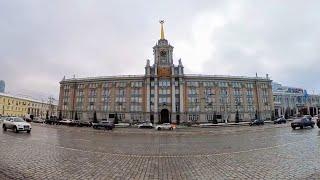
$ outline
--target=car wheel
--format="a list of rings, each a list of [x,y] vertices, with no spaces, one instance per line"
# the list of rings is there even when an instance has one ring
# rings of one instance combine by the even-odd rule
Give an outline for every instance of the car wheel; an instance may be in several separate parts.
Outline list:
[[[161,129],[162,128],[158,127],[157,130],[160,131]]]
[[[3,125],[3,130],[6,131],[7,131],[7,129],[5,125]]]
[[[173,130],[173,128],[171,127],[168,129]]]
[[[27,130],[27,133],[30,133],[31,131],[32,130]]]
[[[13,130],[16,134],[17,133],[19,132],[16,126],[14,126]]]
[[[311,128],[314,128],[314,125],[311,125]]]
[[[300,126],[300,129],[303,129],[303,126]]]
[[[293,130],[297,129],[295,128],[297,127],[292,127]]]

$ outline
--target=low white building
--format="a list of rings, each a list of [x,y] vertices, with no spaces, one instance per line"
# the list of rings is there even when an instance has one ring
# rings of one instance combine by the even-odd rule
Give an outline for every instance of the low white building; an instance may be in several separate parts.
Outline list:
[[[283,115],[287,117],[293,116],[304,115],[308,114],[309,115],[315,115],[319,114],[320,102],[320,96],[318,95],[312,95],[308,94],[306,90],[299,88],[284,86],[278,83],[272,83],[272,88],[274,100],[275,113],[275,117],[279,117],[279,116]]]

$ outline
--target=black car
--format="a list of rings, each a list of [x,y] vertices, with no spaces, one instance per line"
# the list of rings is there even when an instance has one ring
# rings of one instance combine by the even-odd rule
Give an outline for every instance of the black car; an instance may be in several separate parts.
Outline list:
[[[279,118],[275,120],[274,119],[274,124],[279,124],[286,123],[286,119],[282,117],[280,118]]]
[[[47,124],[51,124],[54,125],[55,124],[59,124],[59,121],[57,117],[53,116],[51,116],[51,117],[45,120],[46,125]]]
[[[91,127],[92,125],[92,121],[80,121],[79,126],[81,127],[85,126],[86,127]]]
[[[291,124],[292,129],[296,129],[294,128],[299,127],[301,129],[303,129],[305,127],[311,126],[309,127],[313,128],[315,124],[312,120],[308,120],[310,119],[304,117],[304,118],[294,120]]]
[[[112,130],[114,127],[115,129],[115,127],[114,123],[112,123],[108,121],[101,121],[97,123],[92,123],[92,127],[95,129],[104,128],[107,130]]]
[[[259,119],[256,119],[252,121],[248,124],[251,126],[258,125],[256,126],[260,125],[264,125],[264,121]]]

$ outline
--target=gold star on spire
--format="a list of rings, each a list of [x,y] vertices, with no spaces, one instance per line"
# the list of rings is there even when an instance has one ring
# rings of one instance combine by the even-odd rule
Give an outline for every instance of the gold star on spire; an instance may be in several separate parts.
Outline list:
[[[161,38],[159,39],[165,39],[164,36],[164,31],[163,26],[164,20],[161,20],[159,21],[161,25]]]

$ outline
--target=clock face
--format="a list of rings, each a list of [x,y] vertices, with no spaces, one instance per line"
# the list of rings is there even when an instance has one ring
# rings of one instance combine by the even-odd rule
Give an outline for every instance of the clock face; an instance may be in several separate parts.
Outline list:
[[[165,51],[161,51],[160,54],[161,57],[165,57],[166,56],[166,52]]]

